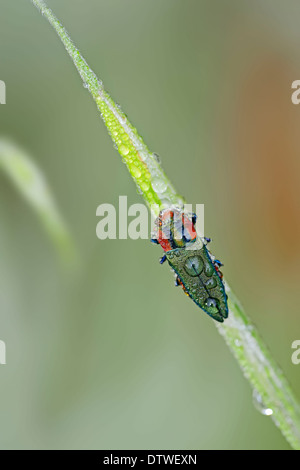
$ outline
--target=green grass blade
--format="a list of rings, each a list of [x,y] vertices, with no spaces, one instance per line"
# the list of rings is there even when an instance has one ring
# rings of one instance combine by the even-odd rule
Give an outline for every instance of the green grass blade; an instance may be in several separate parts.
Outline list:
[[[182,197],[177,193],[158,162],[155,154],[151,153],[136,129],[129,121],[127,117],[122,111],[120,107],[116,105],[109,95],[104,89],[103,84],[94,73],[73,43],[62,25],[43,1],[32,0],[52,25],[61,39],[67,51],[74,63],[82,79],[85,87],[89,90],[96,103],[110,135],[139,190],[155,215],[158,215],[160,206],[177,205],[181,206],[183,203]]]
[[[64,222],[56,206],[52,195],[42,172],[28,155],[24,151],[8,140],[0,139],[0,168],[10,179],[21,195],[30,205],[38,215],[40,220],[46,231],[54,243],[61,257],[66,260],[71,260],[74,254],[74,249],[72,240]]]
[[[32,0],[35,5],[46,18],[58,34],[75,65],[82,79],[95,101],[110,135],[130,173],[140,190],[146,202],[157,216],[160,207],[175,205],[181,206],[184,202],[181,196],[177,193],[156,159],[125,115],[104,89],[102,82],[97,78],[73,43],[62,25],[42,0]],[[226,284],[229,306],[229,318],[221,325],[217,325],[218,330],[225,339],[230,349],[236,358],[245,376],[249,381],[256,395],[259,396],[274,421],[293,448],[300,449],[300,411],[299,406],[282,372],[273,359],[271,355],[230,288]]]

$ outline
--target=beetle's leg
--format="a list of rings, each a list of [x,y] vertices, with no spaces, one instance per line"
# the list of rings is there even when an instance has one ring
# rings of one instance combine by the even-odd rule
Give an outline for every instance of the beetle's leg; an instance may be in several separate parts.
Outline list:
[[[155,238],[151,238],[150,240],[152,243],[159,244],[158,240]]]
[[[202,241],[204,245],[206,245],[212,241],[213,240],[209,237],[201,237],[201,241]]]
[[[218,266],[219,267],[224,266],[220,260],[216,259],[214,260],[214,264]]]
[[[223,280],[223,273],[217,268],[216,267],[217,273],[218,275],[221,280]]]
[[[193,225],[195,225],[197,220],[197,215],[194,213],[192,213],[192,221]]]
[[[167,259],[165,254],[162,258],[161,257],[159,261],[161,265],[162,264],[167,260],[165,259]]]
[[[223,265],[220,260],[216,259],[213,262],[214,265],[218,275],[219,275],[219,276],[222,281],[223,277],[223,273],[220,271],[220,267],[223,266]]]
[[[220,271],[219,266],[219,265],[214,263],[215,268],[218,275],[221,280],[223,279],[223,273]]]
[[[185,293],[187,293],[184,285],[180,279],[179,276],[176,275],[175,282],[175,286],[181,286],[183,289]]]
[[[183,283],[180,279],[179,276],[176,275],[175,282],[175,286],[181,286],[184,292],[188,297],[189,295]]]

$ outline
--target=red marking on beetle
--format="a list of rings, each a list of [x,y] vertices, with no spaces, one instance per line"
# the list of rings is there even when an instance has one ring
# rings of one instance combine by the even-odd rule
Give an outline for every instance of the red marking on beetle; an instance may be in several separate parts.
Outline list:
[[[176,248],[185,247],[186,242],[192,242],[196,240],[197,234],[192,220],[182,212],[176,209],[166,209],[159,214],[158,221],[157,240],[165,252]]]
[[[158,235],[157,240],[165,252],[172,250],[172,246],[169,238],[166,237],[164,233],[160,228],[158,231]]]
[[[195,229],[195,227],[192,221],[183,213],[182,216],[182,222],[184,230],[184,235],[189,234],[191,240],[189,241],[195,241],[197,237],[197,233]]]

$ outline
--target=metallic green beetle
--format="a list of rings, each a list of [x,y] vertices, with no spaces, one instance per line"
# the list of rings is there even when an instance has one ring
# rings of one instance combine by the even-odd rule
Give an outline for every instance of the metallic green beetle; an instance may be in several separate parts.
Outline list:
[[[222,279],[222,274],[219,269],[222,264],[217,260],[213,259],[202,240],[198,238],[194,227],[196,219],[194,213],[190,219],[183,212],[178,209],[166,209],[161,211],[158,218],[157,217],[155,236],[152,241],[161,245],[165,252],[165,254],[160,261],[162,263],[167,260],[169,264],[176,274],[176,285],[181,285],[185,293],[203,310],[214,319],[219,322],[223,322],[228,316],[227,297]],[[206,238],[206,242],[211,241]]]

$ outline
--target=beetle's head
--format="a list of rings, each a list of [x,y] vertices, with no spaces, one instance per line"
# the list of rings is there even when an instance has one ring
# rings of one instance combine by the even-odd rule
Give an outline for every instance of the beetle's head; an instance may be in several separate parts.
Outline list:
[[[175,208],[170,209],[165,209],[161,211],[156,221],[156,237],[158,242],[162,247],[165,252],[176,248],[184,248],[187,244],[195,241],[197,237],[193,219],[194,216],[187,214],[180,210]]]

